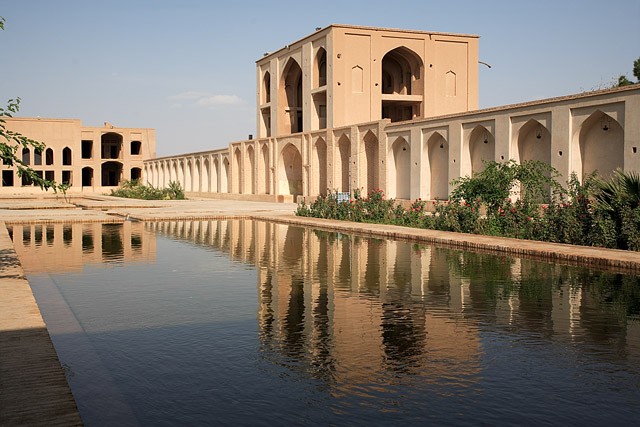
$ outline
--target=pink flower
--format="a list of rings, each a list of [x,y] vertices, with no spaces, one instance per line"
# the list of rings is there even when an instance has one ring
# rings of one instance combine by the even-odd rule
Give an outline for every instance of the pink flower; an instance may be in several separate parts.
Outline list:
[[[512,214],[514,212],[516,211],[513,209],[511,209]]]

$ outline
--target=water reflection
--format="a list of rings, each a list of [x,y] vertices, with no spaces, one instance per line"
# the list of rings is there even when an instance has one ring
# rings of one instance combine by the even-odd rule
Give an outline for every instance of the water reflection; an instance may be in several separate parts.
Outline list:
[[[19,225],[13,225],[8,227],[11,236],[22,236],[22,239],[14,239],[14,246],[24,267],[30,271],[45,271],[55,273],[68,271],[81,270],[83,264],[92,263],[115,263],[149,261],[155,260],[156,246],[155,234],[145,231],[143,223],[129,222],[112,224],[94,223]]]
[[[110,224],[41,225],[12,227],[13,241],[27,271],[74,272],[53,277],[59,290],[89,340],[118,388],[144,424],[156,425],[173,416],[174,424],[205,424],[212,419],[228,419],[230,424],[248,424],[258,419],[288,423],[337,424],[337,416],[362,424],[436,423],[485,424],[570,424],[588,413],[591,420],[601,421],[613,407],[619,420],[633,420],[640,395],[640,285],[638,277],[547,264],[527,260],[318,231],[272,223],[234,220]],[[108,267],[84,277],[74,273],[84,263],[104,262]],[[87,396],[94,396],[95,372],[88,368],[84,390]],[[94,404],[96,420],[112,402]],[[120,266],[126,262],[147,260],[157,263],[131,264],[131,271]]]
[[[340,384],[353,384],[355,377],[366,382],[370,373],[379,371],[407,375],[429,372],[434,382],[452,381],[460,385],[476,381],[482,369],[480,361],[485,355],[482,343],[486,331],[511,334],[517,339],[534,339],[541,343],[550,342],[584,343],[589,351],[613,358],[637,358],[640,353],[640,329],[636,320],[640,317],[640,288],[637,277],[588,270],[500,256],[473,253],[316,231],[265,222],[215,221],[146,224],[149,230],[226,252],[231,259],[255,265],[258,275],[258,318],[263,355],[275,364]]]

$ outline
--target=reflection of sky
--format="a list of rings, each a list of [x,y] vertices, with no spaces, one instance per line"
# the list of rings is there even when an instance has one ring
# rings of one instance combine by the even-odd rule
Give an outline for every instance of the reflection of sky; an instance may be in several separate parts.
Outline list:
[[[53,279],[87,333],[99,333],[109,331],[152,328],[161,326],[200,323],[247,318],[255,318],[255,272],[245,268],[238,268],[230,263],[227,255],[221,252],[205,251],[186,243],[180,243],[158,236],[156,264],[138,264],[129,268],[107,268],[103,265],[90,264],[84,266],[82,274],[52,275]]]

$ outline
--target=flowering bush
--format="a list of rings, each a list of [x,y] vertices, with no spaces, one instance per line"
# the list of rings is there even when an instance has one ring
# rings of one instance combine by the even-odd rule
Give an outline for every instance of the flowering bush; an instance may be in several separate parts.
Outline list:
[[[319,197],[311,205],[299,204],[296,215],[398,225],[447,231],[490,235],[571,244],[635,250],[640,252],[640,177],[619,171],[608,181],[599,180],[594,174],[584,177],[582,182],[573,173],[564,188],[555,179],[557,171],[539,162],[525,162],[520,165],[510,161],[503,164],[488,162],[483,172],[453,182],[458,185],[448,201],[434,203],[435,213],[428,213],[424,200],[418,199],[407,209],[392,199],[385,199],[382,189],[375,189],[363,197],[361,191],[356,188],[352,201],[339,202],[335,193]],[[519,197],[510,197],[515,188],[519,191]]]

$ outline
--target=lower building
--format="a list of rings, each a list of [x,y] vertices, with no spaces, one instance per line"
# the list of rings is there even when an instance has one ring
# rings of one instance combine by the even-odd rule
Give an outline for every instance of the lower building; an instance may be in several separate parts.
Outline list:
[[[70,185],[69,193],[88,192],[105,192],[118,186],[123,179],[142,179],[144,160],[155,157],[156,153],[155,129],[119,128],[108,123],[103,127],[84,127],[80,120],[69,119],[21,118],[6,118],[6,129],[20,133],[29,138],[46,144],[46,148],[41,152],[33,148],[20,148],[17,156],[43,178]],[[2,184],[0,188],[0,194],[34,194],[41,193],[41,189],[33,184],[27,177],[19,177],[15,167],[9,167],[5,165],[2,170]]]

